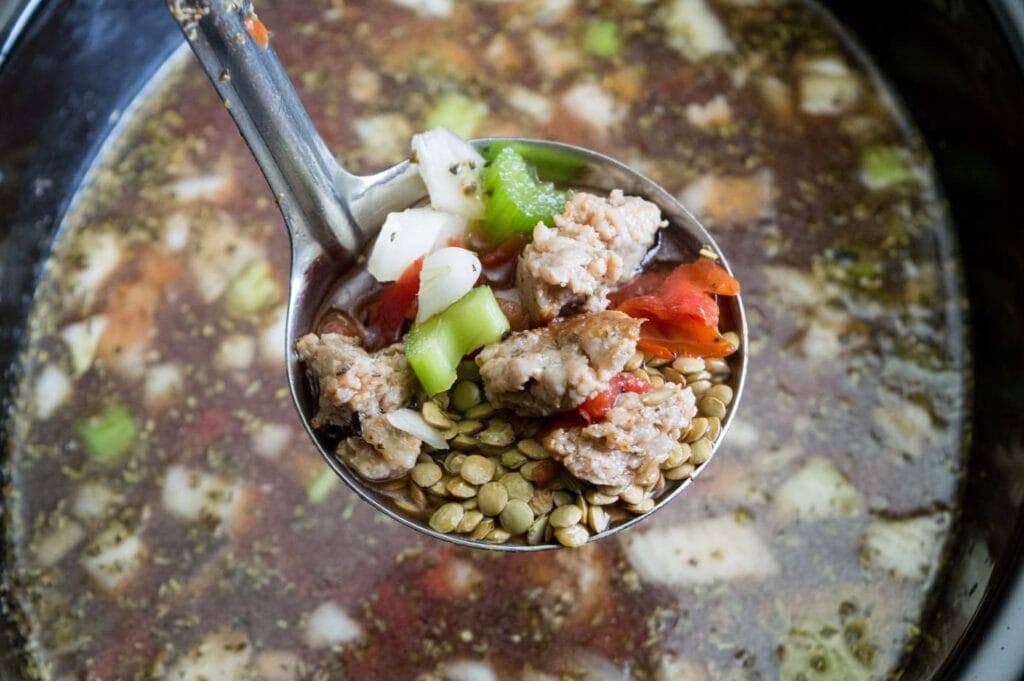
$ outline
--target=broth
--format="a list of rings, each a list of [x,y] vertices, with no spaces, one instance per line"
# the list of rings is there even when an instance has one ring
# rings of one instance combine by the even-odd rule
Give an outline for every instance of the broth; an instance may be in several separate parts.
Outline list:
[[[638,679],[887,678],[896,673],[936,579],[957,509],[969,371],[954,243],[926,151],[896,100],[852,42],[817,7],[803,2],[583,2],[459,3],[449,17],[416,14],[446,11],[450,2],[281,2],[258,9],[315,122],[346,167],[367,172],[402,159],[411,132],[426,127],[446,94],[456,92],[487,106],[470,136],[524,135],[593,147],[633,165],[679,196],[707,223],[743,282],[752,342],[745,402],[719,455],[686,494],[636,529],[579,550],[510,556],[460,550],[425,538],[382,517],[333,479],[299,425],[284,379],[282,297],[287,283],[288,241],[262,177],[199,69],[184,56],[101,157],[66,223],[38,290],[17,416],[12,420],[11,499],[15,571],[34,669],[43,678],[243,678],[476,679],[634,678]],[[244,315],[227,310],[231,287],[255,261],[270,265],[278,299]]]

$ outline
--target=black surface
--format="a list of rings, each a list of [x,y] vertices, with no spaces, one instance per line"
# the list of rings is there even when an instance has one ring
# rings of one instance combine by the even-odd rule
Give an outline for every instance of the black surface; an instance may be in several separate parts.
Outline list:
[[[988,555],[966,581],[952,579],[937,594],[925,622],[922,642],[910,656],[905,679],[962,678],[1008,681],[1024,677],[1024,577],[1021,566],[1024,525],[1021,509],[1024,482],[1024,302],[1024,0],[992,0],[1003,10],[990,12],[981,0],[835,0],[826,3],[855,33],[902,96],[933,153],[960,237],[969,291],[977,378],[975,437],[963,514],[965,528],[951,558],[951,575],[956,576],[971,547]],[[81,175],[114,124],[111,114],[122,110],[181,39],[162,0],[61,0],[45,2],[0,69],[0,292],[0,368],[12,365],[39,264]],[[0,632],[0,678],[19,678],[16,633],[11,626]],[[981,606],[965,613],[973,588],[986,592]],[[14,383],[9,373],[0,386],[0,402],[6,404]],[[1011,7],[1022,23],[1010,29]],[[6,579],[0,554],[0,582]]]

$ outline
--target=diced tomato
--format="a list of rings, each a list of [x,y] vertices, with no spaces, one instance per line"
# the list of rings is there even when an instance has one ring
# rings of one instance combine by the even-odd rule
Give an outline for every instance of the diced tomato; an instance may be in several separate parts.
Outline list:
[[[673,288],[684,283],[691,284],[706,293],[718,295],[738,295],[740,291],[740,283],[719,265],[710,259],[702,257],[696,261],[678,266],[668,276],[665,282],[666,286]]]
[[[645,272],[635,277],[626,284],[618,288],[609,295],[609,299],[613,307],[617,307],[621,303],[631,298],[656,294],[667,277],[669,272],[662,271],[660,272]]]
[[[398,280],[388,285],[368,308],[370,328],[379,338],[383,346],[399,341],[406,321],[414,319],[417,311],[417,302],[416,298],[420,284],[420,274],[424,258],[423,255],[406,268]]]
[[[352,337],[361,338],[361,334],[358,323],[351,319],[344,313],[338,310],[331,310],[320,320],[317,331],[321,334],[338,334]]]
[[[680,356],[713,358],[729,356],[737,349],[721,335],[716,327],[704,325],[698,319],[685,317],[678,320],[666,321],[646,320],[642,326],[640,338],[637,344],[637,349],[661,359],[671,359]]]
[[[483,279],[490,284],[501,286],[510,284],[513,280],[519,256],[527,241],[526,235],[515,234],[497,246],[484,246],[480,257],[483,268]]]
[[[735,351],[735,347],[723,338],[717,328],[719,320],[719,307],[713,295],[737,295],[740,291],[740,284],[720,266],[708,258],[700,258],[696,261],[678,266],[666,275],[642,275],[612,297],[615,308],[635,318],[646,320],[642,328],[638,349],[662,359],[670,359],[679,355],[707,357],[723,357]],[[623,297],[623,291],[628,291],[632,297]],[[662,277],[659,284],[655,277]]]
[[[625,392],[629,392],[641,394],[648,392],[651,388],[651,383],[643,378],[624,373],[620,373],[612,377],[607,387],[581,404],[578,408],[579,413],[588,424],[603,420],[614,404],[619,395]]]

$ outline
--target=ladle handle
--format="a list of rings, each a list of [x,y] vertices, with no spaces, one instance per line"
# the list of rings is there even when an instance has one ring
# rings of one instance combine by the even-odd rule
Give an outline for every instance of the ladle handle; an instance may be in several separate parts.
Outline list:
[[[349,195],[361,186],[359,179],[343,170],[333,157],[304,108],[273,48],[267,43],[265,30],[253,13],[251,0],[168,0],[168,5],[196,56],[209,77],[257,161],[275,196],[290,232],[296,256],[305,261],[324,251],[330,253],[340,248],[350,252],[360,244],[358,229],[349,209]]]

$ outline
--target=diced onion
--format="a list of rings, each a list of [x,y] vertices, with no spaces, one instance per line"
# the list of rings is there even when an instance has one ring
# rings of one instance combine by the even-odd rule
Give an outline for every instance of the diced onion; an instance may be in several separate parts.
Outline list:
[[[108,318],[104,315],[97,315],[78,322],[70,324],[62,329],[61,336],[67,346],[72,362],[75,377],[79,376],[89,369],[92,364],[96,354],[100,339],[108,323]]]
[[[463,248],[447,247],[439,250],[425,258],[420,276],[420,284],[416,322],[419,323],[442,311],[461,298],[472,289],[479,277],[482,270],[480,261],[474,253]]]
[[[440,431],[428,424],[420,413],[412,409],[402,408],[387,414],[387,418],[393,427],[408,433],[428,444],[435,449],[449,449],[448,444]]]
[[[448,218],[443,214],[428,208],[414,208],[389,214],[382,227],[367,263],[367,271],[380,282],[388,282],[397,280],[408,266],[421,256],[432,251],[442,230],[448,223]]]
[[[480,217],[483,213],[484,205],[479,193],[480,175],[484,165],[484,159],[472,146],[444,127],[435,129],[413,136],[412,143],[419,171],[428,190],[431,205],[434,209],[460,215],[472,219]]]

